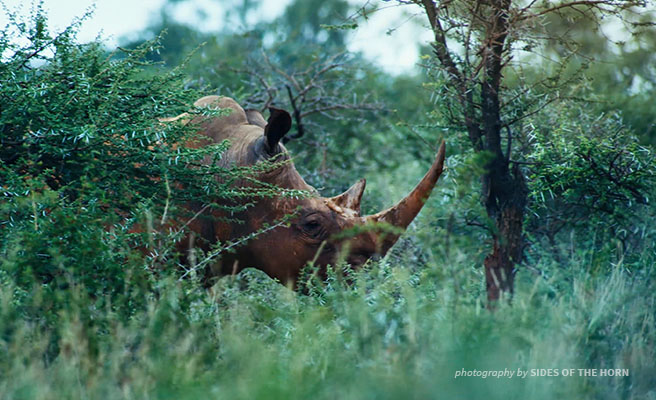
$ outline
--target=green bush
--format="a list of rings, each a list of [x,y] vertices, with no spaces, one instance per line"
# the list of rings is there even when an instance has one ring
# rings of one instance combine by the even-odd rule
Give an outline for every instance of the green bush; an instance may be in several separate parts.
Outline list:
[[[25,313],[49,326],[57,323],[58,312],[72,304],[71,290],[76,288],[84,293],[90,321],[97,310],[110,307],[126,317],[145,304],[146,296],[157,292],[157,280],[180,271],[174,245],[184,234],[183,223],[195,214],[183,205],[192,200],[208,207],[235,210],[248,206],[249,199],[227,206],[225,200],[277,194],[275,189],[257,186],[242,189],[233,185],[237,180],[253,174],[248,168],[226,169],[217,165],[229,142],[191,149],[182,145],[197,140],[197,125],[174,122],[160,122],[159,118],[174,116],[186,111],[192,114],[212,116],[220,112],[190,107],[201,94],[186,87],[181,69],[165,70],[144,59],[148,53],[157,50],[157,39],[130,51],[106,52],[101,43],[78,44],[75,40],[76,30],[82,20],[56,35],[50,35],[42,8],[37,6],[29,22],[21,22],[15,19],[1,32],[0,95],[0,265],[4,278],[12,282],[14,291],[30,293],[36,289],[40,298],[19,297]]]
[[[552,255],[558,261],[580,248],[587,248],[597,255],[604,253],[614,254],[618,260],[622,259],[627,265],[644,266],[644,261],[637,255],[652,251],[656,236],[656,230],[646,222],[654,218],[654,208],[651,201],[656,183],[656,160],[651,149],[640,145],[637,138],[624,126],[622,120],[615,116],[593,116],[572,102],[551,109],[535,121],[536,128],[529,137],[534,149],[527,158],[531,171],[529,178],[532,202],[531,211],[528,216],[528,228],[533,240],[544,248],[552,250]],[[590,267],[599,265],[595,261]]]

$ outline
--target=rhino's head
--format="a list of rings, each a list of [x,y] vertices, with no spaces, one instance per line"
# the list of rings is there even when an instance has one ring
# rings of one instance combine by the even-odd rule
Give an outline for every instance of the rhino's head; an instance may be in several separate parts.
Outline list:
[[[340,257],[356,268],[373,256],[385,254],[419,212],[442,172],[446,148],[442,142],[433,165],[410,194],[390,208],[372,215],[361,216],[360,203],[365,187],[365,180],[361,179],[342,194],[332,197],[323,197],[303,180],[291,162],[282,163],[279,167],[260,176],[260,180],[283,188],[305,190],[313,195],[298,199],[285,198],[263,199],[241,215],[244,224],[227,225],[216,221],[212,227],[197,226],[195,230],[209,242],[232,240],[262,229],[265,225],[273,225],[287,215],[294,214],[290,224],[266,231],[239,247],[234,254],[226,255],[213,273],[226,274],[252,266],[283,282],[295,282],[302,268],[312,260],[324,274],[326,265],[334,264]],[[268,122],[256,111],[245,111],[230,98],[211,96],[199,100],[195,105],[228,108],[233,110],[229,116],[215,119],[204,124],[202,132],[216,142],[228,139],[233,144],[222,160],[227,165],[249,165],[272,158],[279,160],[290,158],[280,140],[291,128],[291,118],[286,111],[271,108]]]

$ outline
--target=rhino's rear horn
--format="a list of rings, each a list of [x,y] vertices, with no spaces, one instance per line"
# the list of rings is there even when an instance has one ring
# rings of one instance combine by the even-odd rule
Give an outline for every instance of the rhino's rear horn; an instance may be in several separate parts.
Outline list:
[[[275,153],[279,142],[286,133],[291,129],[292,121],[290,114],[283,110],[272,107],[269,107],[270,115],[266,125],[264,128],[264,134],[267,140],[268,149],[270,153]]]
[[[351,186],[348,190],[341,194],[330,199],[333,204],[343,208],[347,208],[355,211],[356,215],[360,216],[360,205],[363,193],[365,189],[366,183],[366,179],[360,179],[358,182]]]

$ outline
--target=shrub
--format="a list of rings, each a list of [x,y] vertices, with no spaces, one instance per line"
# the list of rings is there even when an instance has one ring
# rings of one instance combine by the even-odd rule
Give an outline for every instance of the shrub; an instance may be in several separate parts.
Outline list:
[[[605,252],[616,253],[620,259],[631,254],[640,254],[654,242],[656,231],[643,222],[653,218],[654,208],[650,201],[656,181],[656,161],[650,148],[642,146],[617,116],[592,116],[575,104],[569,104],[567,110],[558,108],[546,113],[547,117],[536,121],[537,127],[529,137],[534,149],[527,158],[532,172],[529,177],[532,203],[528,229],[534,240],[545,245],[558,260],[579,248],[588,248],[599,254]]]
[[[276,188],[261,187],[239,188],[235,182],[255,172],[247,168],[226,169],[217,164],[229,143],[209,145],[194,150],[180,144],[197,141],[196,123],[160,122],[159,118],[174,116],[186,111],[194,115],[212,116],[222,111],[190,108],[200,93],[186,88],[180,68],[165,70],[146,60],[146,55],[158,48],[157,38],[135,49],[107,53],[101,43],[78,44],[75,39],[76,31],[84,18],[54,36],[49,32],[46,18],[39,4],[27,23],[11,17],[11,22],[0,34],[0,105],[0,267],[17,292],[38,289],[42,300],[26,299],[24,312],[53,322],[60,309],[72,303],[71,289],[75,287],[84,292],[93,309],[111,307],[127,316],[144,303],[145,296],[157,292],[156,281],[179,270],[174,244],[183,236],[184,224],[173,221],[187,221],[195,215],[183,205],[192,200],[203,207],[236,210],[248,206],[250,199],[229,204],[225,201],[277,194]]]

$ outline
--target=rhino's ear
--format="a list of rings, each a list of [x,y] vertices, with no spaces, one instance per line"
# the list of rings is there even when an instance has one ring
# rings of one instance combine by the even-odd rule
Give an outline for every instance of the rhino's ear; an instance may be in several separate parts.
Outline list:
[[[269,107],[270,115],[266,125],[264,128],[264,134],[266,138],[269,151],[274,153],[280,140],[290,129],[292,124],[292,120],[290,114],[283,110],[272,107]]]
[[[249,123],[249,124],[258,126],[262,128],[266,127],[267,122],[263,117],[261,113],[257,110],[251,109],[247,109],[243,111],[245,111],[247,119]]]
[[[360,205],[362,196],[366,186],[366,180],[363,178],[353,185],[345,192],[337,196],[330,198],[330,201],[334,204],[342,208],[347,208],[356,212],[358,216],[360,213]]]

